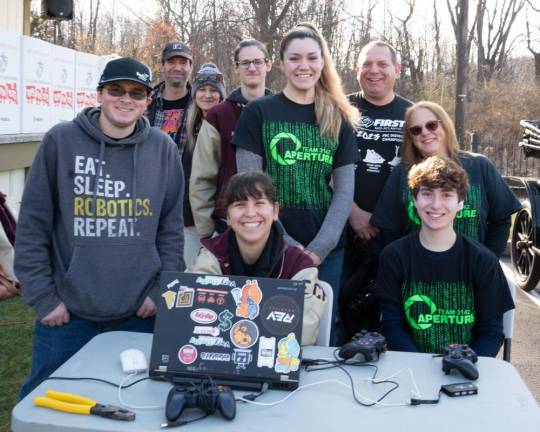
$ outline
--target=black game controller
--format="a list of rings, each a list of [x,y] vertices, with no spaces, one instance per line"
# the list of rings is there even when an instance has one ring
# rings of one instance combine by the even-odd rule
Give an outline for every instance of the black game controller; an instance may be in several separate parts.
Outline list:
[[[351,358],[359,354],[363,355],[364,361],[369,362],[377,360],[380,354],[385,352],[387,349],[387,343],[385,337],[376,332],[369,332],[363,329],[361,332],[354,335],[351,341],[345,344],[339,351],[339,356],[346,360]]]
[[[165,413],[166,417],[169,422],[174,422],[178,420],[185,408],[199,408],[207,414],[212,414],[218,409],[224,418],[231,420],[235,418],[236,412],[236,403],[233,392],[229,387],[218,385],[203,386],[176,386],[171,389],[167,398]]]
[[[459,372],[466,378],[472,380],[476,380],[479,376],[478,370],[475,364],[478,360],[477,354],[466,344],[449,344],[444,349],[442,364],[442,369],[446,374],[450,374],[451,370],[455,369]]]

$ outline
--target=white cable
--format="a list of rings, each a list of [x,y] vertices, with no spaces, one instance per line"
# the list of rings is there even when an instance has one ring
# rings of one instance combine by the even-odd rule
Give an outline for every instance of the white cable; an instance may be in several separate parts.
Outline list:
[[[252,401],[245,399],[241,397],[236,398],[236,399],[252,404],[262,406],[274,406],[282,403],[287,400],[291,397],[297,392],[303,389],[314,386],[322,384],[332,383],[336,383],[348,388],[349,390],[353,390],[350,385],[339,380],[333,379],[316,382],[300,386],[295,390],[282,399],[277,401],[268,403]],[[359,395],[355,392],[355,395],[360,397],[370,403],[387,407],[407,406],[411,404],[407,402],[396,404],[388,404],[371,400],[365,396]]]
[[[135,376],[141,372],[135,372],[130,374],[123,378],[123,379],[120,383],[118,389],[118,399],[121,405],[128,408],[135,409],[145,410],[146,409],[150,410],[159,409],[163,409],[165,405],[155,406],[141,406],[131,405],[125,402],[122,398],[121,392],[123,387],[127,380]]]
[[[378,379],[369,378],[365,378],[366,381],[370,381],[374,383],[377,383],[388,380],[397,376],[403,372],[406,371],[408,372],[411,380],[411,382],[414,388],[411,392],[414,397],[422,399],[422,396],[417,385],[416,380],[415,380],[413,371],[409,368],[404,368],[387,377]]]

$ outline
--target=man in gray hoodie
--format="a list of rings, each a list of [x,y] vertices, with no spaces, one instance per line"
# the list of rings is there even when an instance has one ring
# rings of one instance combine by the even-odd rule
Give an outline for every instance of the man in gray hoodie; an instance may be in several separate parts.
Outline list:
[[[31,373],[20,392],[21,399],[94,336],[105,331],[126,330],[151,332],[159,294],[158,275],[161,270],[184,271],[182,213],[183,175],[178,151],[172,139],[156,128],[151,128],[142,114],[150,101],[151,72],[145,65],[131,58],[111,60],[106,66],[98,84],[98,107],[84,110],[72,121],[55,125],[44,137],[29,173],[22,201],[16,241],[15,271],[21,283],[24,301],[34,309],[37,316]]]

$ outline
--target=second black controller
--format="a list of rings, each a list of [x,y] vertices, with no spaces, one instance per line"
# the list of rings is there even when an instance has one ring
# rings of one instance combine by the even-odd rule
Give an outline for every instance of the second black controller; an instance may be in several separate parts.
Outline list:
[[[174,422],[178,420],[185,408],[199,408],[207,414],[212,414],[218,409],[224,418],[231,420],[235,418],[236,412],[236,402],[234,398],[234,394],[230,388],[225,386],[212,386],[207,387],[187,386],[175,386],[169,392],[167,399],[165,412],[168,422]]]
[[[379,355],[387,350],[387,343],[385,337],[376,332],[369,332],[363,329],[361,332],[354,335],[351,341],[347,343],[340,349],[339,354],[340,357],[346,360],[359,355],[363,355],[363,359],[368,362],[374,361],[378,359]]]
[[[480,376],[478,370],[475,364],[478,360],[477,354],[466,344],[449,344],[444,349],[442,364],[442,369],[445,374],[449,374],[453,368],[460,372],[466,379],[475,380]]]

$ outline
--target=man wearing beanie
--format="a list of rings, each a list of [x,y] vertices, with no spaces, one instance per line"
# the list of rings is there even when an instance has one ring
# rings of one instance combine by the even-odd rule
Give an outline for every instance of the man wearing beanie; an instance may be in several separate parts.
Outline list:
[[[266,47],[261,42],[254,39],[245,39],[238,44],[234,52],[234,60],[235,70],[240,80],[240,86],[229,95],[226,100],[210,110],[202,124],[194,151],[193,160],[193,166],[197,168],[191,174],[189,184],[189,197],[197,233],[200,237],[210,237],[215,231],[222,232],[226,229],[226,210],[221,198],[228,180],[237,172],[236,164],[235,151],[231,143],[235,127],[244,107],[248,102],[271,93],[265,89],[266,75],[273,68]]]
[[[187,113],[192,100],[189,82],[193,68],[191,52],[187,45],[181,42],[171,42],[166,45],[162,52],[160,70],[163,81],[157,84],[152,91],[151,95],[152,101],[145,114],[151,125],[159,128],[170,136],[176,144],[180,153],[184,150],[187,140],[186,128],[187,122]]]
[[[157,300],[160,296],[158,277],[161,270],[183,271],[182,195],[184,186],[180,159],[176,146],[167,135],[150,126],[142,114],[150,101],[151,73],[147,66],[131,58],[121,58],[108,62],[97,87],[99,107],[85,109],[72,121],[58,124],[46,133],[33,162],[23,195],[16,236],[15,271],[21,284],[24,301],[33,308],[37,316],[31,372],[19,393],[23,398],[98,333],[117,330],[152,332]]]

